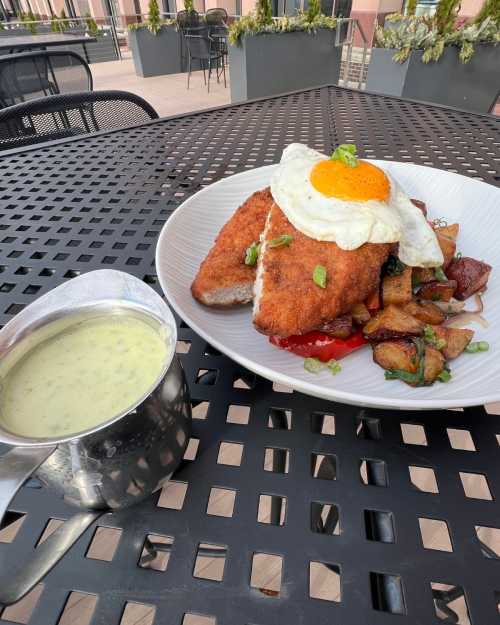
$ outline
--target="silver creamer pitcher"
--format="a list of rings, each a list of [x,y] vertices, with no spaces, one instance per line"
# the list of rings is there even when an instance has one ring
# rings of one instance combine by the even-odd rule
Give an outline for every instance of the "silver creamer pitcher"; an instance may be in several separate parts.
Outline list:
[[[114,510],[134,504],[161,487],[180,463],[189,440],[191,421],[191,406],[182,368],[175,353],[176,327],[172,314],[162,298],[140,280],[126,273],[112,270],[97,270],[73,279],[41,297],[22,311],[0,331],[0,360],[6,356],[19,342],[48,323],[87,311],[135,314],[150,318],[166,331],[170,345],[170,355],[152,388],[129,410],[83,432],[56,438],[31,438],[14,434],[0,425],[0,441],[14,447],[0,458],[0,520],[5,513],[12,498],[27,478],[33,474],[47,487],[56,492],[70,504],[89,510]],[[0,604],[13,603],[29,591],[54,565],[85,530],[103,512],[82,512],[67,521],[36,550],[34,558],[0,586]]]

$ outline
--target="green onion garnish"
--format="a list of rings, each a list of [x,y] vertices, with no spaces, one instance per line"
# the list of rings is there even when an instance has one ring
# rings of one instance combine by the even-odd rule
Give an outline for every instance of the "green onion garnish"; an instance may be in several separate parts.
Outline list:
[[[325,267],[321,265],[316,265],[313,272],[313,280],[316,285],[322,288],[326,288],[327,276],[327,271]]]
[[[443,371],[437,376],[437,380],[441,381],[439,382],[445,383],[449,382],[452,376],[451,375],[450,371],[447,369],[443,369]]]
[[[442,350],[446,345],[446,340],[438,338],[434,330],[431,325],[426,325],[424,328],[424,341],[428,344],[434,347],[439,350]]]
[[[472,342],[468,344],[464,351],[468,353],[475,353],[484,352],[489,350],[489,343],[485,341],[481,341],[477,342]]]
[[[326,365],[332,375],[336,375],[341,372],[342,368],[340,363],[336,360],[335,359],[331,359]]]
[[[442,268],[443,267],[438,267],[434,269],[434,274],[436,278],[439,282],[447,282],[447,277]]]
[[[255,265],[258,259],[259,254],[260,250],[260,246],[257,242],[253,242],[246,250],[245,259],[245,264],[251,266]]]
[[[357,149],[354,144],[340,144],[335,150],[332,154],[331,157],[332,160],[338,160],[342,162],[346,165],[350,167],[356,167],[358,164],[358,160],[356,156]]]
[[[425,342],[420,338],[414,338],[412,342],[416,345],[418,366],[416,372],[412,373],[405,370],[397,369],[392,369],[386,370],[384,374],[386,380],[390,380],[399,379],[415,386],[425,386],[426,384],[424,376],[425,358]]]
[[[290,244],[293,240],[293,236],[288,234],[283,234],[273,239],[272,239],[267,243],[268,247],[273,248],[285,246],[289,246]]]
[[[304,369],[310,373],[316,374],[320,372],[326,365],[317,358],[306,358],[304,361]]]

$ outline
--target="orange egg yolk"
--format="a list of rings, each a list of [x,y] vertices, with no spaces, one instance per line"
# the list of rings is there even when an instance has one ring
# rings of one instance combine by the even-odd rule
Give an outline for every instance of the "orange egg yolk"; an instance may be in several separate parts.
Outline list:
[[[360,160],[356,167],[350,167],[338,160],[329,159],[318,162],[313,168],[310,175],[310,182],[316,190],[328,197],[334,197],[339,199],[356,201],[379,200],[385,201],[389,198],[390,186],[388,178],[382,170],[368,162]]]

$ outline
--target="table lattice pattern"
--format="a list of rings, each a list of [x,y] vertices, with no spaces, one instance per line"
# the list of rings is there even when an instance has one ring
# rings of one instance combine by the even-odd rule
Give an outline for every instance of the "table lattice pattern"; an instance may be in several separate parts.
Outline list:
[[[423,413],[371,410],[335,404],[289,392],[250,374],[217,352],[179,321],[179,352],[191,390],[195,419],[188,454],[170,486],[135,508],[101,517],[31,595],[30,609],[5,608],[0,617],[0,624],[23,621],[39,625],[97,624],[174,625],[270,625],[277,622],[352,625],[467,623],[489,625],[500,621],[499,507],[500,419],[481,408]],[[433,165],[500,184],[500,122],[496,119],[332,87],[153,122],[143,126],[22,151],[0,159],[0,323],[4,323],[36,297],[81,272],[104,267],[126,270],[159,289],[154,266],[154,249],[160,229],[179,202],[203,186],[230,174],[277,161],[284,146],[297,140],[328,153],[339,142],[356,142],[364,156]],[[73,513],[72,509],[30,480],[14,500],[0,536],[0,579],[28,559],[43,533]],[[103,560],[93,552],[98,538],[114,546]],[[441,535],[437,542],[428,541],[429,524]],[[79,604],[78,621],[68,615]]]

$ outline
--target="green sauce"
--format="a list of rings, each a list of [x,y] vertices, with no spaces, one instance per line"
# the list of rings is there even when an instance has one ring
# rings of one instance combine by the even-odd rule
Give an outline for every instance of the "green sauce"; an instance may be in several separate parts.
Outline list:
[[[154,319],[131,312],[111,313],[98,316],[70,316],[46,325],[27,336],[0,362],[0,423],[2,427],[17,435],[41,438],[69,435],[94,427],[129,409],[140,400],[157,381],[171,351],[169,337]]]

